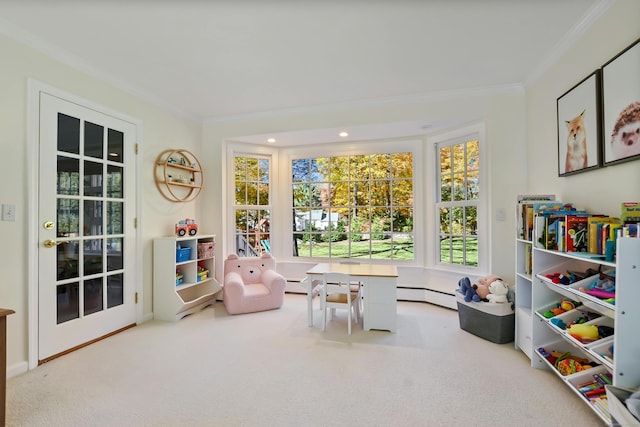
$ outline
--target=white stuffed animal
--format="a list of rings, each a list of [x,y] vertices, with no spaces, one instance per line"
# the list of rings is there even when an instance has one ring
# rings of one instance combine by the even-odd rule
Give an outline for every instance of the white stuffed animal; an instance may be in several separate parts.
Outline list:
[[[496,303],[504,303],[508,302],[507,296],[509,289],[506,283],[500,280],[496,280],[489,284],[489,289],[490,293],[486,297],[489,302]]]

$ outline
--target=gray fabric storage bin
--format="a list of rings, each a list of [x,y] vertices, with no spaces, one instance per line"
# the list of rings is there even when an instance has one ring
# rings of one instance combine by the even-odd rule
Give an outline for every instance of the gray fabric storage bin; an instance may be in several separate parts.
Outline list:
[[[460,328],[466,331],[489,341],[500,344],[514,341],[515,315],[512,303],[466,302],[463,295],[458,292],[456,292]]]

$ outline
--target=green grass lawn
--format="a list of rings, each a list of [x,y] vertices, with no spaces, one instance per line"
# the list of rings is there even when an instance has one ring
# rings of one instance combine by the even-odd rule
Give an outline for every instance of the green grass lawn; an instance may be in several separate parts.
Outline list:
[[[389,240],[381,240],[353,242],[346,241],[334,242],[330,244],[326,242],[314,243],[298,242],[298,253],[300,257],[331,258],[352,258],[410,260],[414,260],[414,244],[413,239],[406,239],[393,241]],[[478,266],[477,239],[467,239],[466,265],[463,258],[463,238],[452,238],[452,259],[449,259],[449,240],[445,239],[441,241],[440,261],[457,265]]]
[[[413,239],[406,239],[393,241],[389,240],[381,240],[353,242],[346,241],[334,242],[330,245],[328,242],[314,243],[310,245],[308,242],[298,243],[298,254],[302,257],[320,257],[345,258],[389,259],[414,260],[414,254]]]

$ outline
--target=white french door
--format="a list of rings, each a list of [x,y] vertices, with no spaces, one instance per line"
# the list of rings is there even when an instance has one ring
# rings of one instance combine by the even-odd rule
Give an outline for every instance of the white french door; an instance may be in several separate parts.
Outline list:
[[[135,194],[135,159],[136,125],[109,115],[40,91],[39,133],[38,256],[38,359],[41,361],[131,325],[136,322],[135,297]]]

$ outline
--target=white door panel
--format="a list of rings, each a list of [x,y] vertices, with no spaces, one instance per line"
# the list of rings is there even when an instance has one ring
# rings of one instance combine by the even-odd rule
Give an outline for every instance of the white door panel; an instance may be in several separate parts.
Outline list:
[[[135,151],[136,125],[45,93],[40,93],[39,175],[38,214],[39,234],[38,265],[39,339],[39,360],[45,359],[135,323],[135,231],[133,225],[135,214]]]

